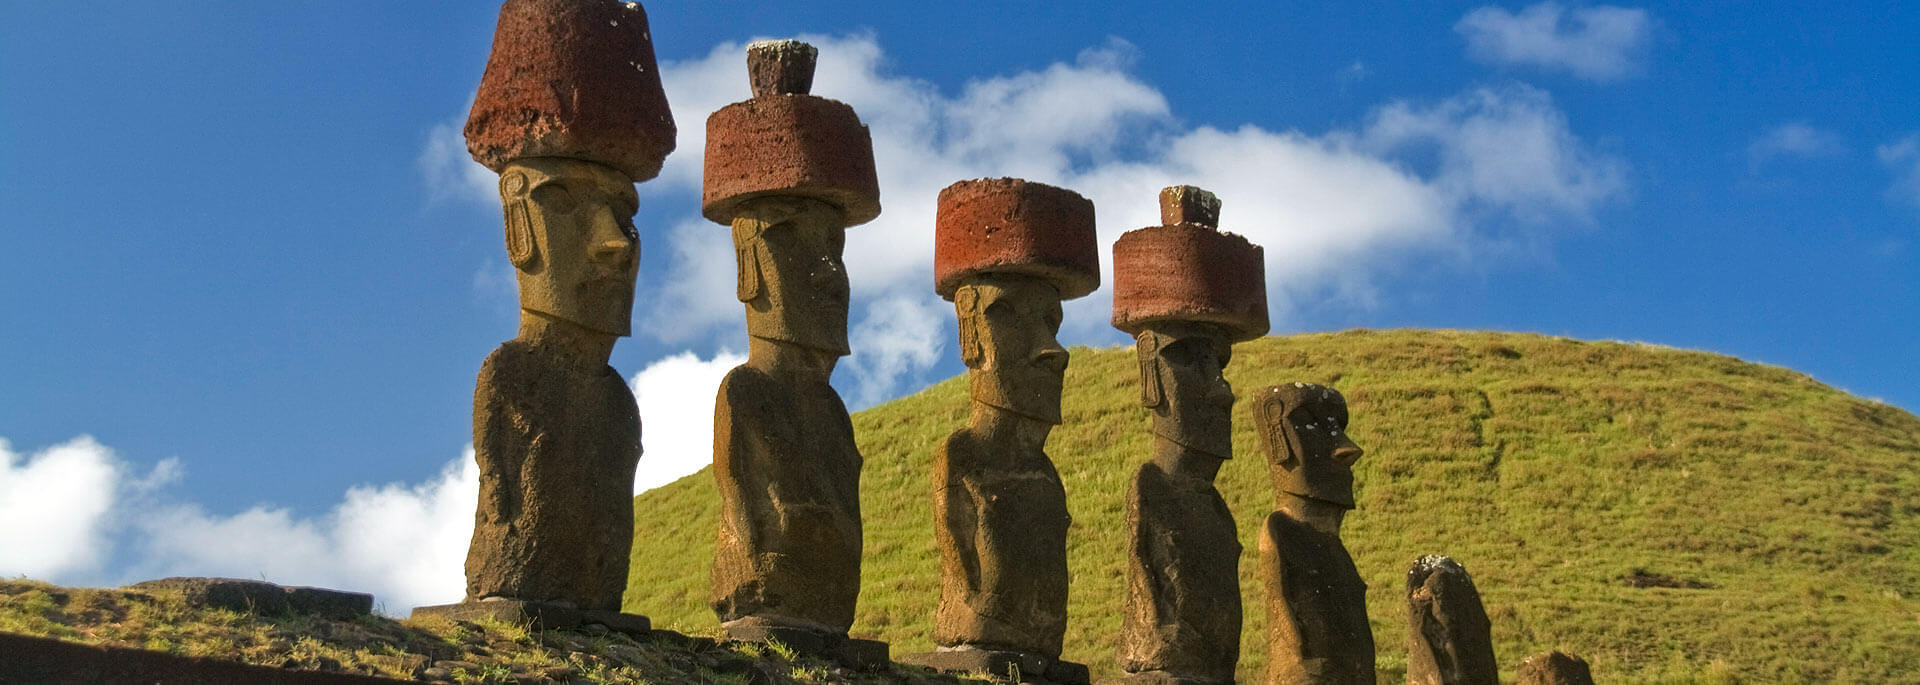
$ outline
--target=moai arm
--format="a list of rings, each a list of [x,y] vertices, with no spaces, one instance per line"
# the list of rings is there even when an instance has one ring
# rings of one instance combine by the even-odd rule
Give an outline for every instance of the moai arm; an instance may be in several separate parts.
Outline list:
[[[980,524],[980,495],[976,484],[968,477],[970,451],[964,446],[965,438],[960,434],[952,434],[943,442],[935,457],[935,483],[934,496],[936,540],[940,550],[942,575],[957,576],[969,591],[963,597],[948,597],[943,593],[943,601],[966,600],[981,587],[982,572],[980,554],[982,532]]]

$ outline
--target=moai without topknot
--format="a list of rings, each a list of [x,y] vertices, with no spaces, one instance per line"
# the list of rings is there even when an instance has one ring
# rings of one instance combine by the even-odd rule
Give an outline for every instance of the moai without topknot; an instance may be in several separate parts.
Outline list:
[[[1338,535],[1343,516],[1354,507],[1352,467],[1364,452],[1347,436],[1349,413],[1344,397],[1329,386],[1296,383],[1266,387],[1256,393],[1252,411],[1267,453],[1277,507],[1266,519],[1257,545],[1266,597],[1268,663],[1266,678],[1268,685],[1352,684],[1371,685],[1376,681],[1375,649],[1365,605],[1367,587]]]
[[[1589,666],[1585,660],[1577,656],[1557,651],[1528,657],[1518,667],[1515,685],[1595,685]]]
[[[418,610],[464,617],[536,618],[547,628],[591,620],[626,630],[646,630],[646,618],[619,614],[633,536],[632,485],[641,450],[639,416],[627,382],[606,363],[616,339],[629,334],[638,258],[638,236],[630,220],[638,207],[634,184],[654,177],[674,145],[675,129],[657,71],[645,11],[638,3],[607,0],[508,0],[502,7],[491,54],[464,133],[473,158],[499,173],[508,258],[517,271],[521,311],[519,334],[486,357],[478,377],[474,402],[474,447],[480,470],[480,495],[466,567],[467,603]]]
[[[933,635],[939,651],[903,656],[900,661],[948,671],[1006,674],[1015,667],[1028,682],[1087,683],[1086,666],[1060,660],[1067,618],[1068,578],[1066,547],[1070,519],[1064,486],[1043,447],[1051,429],[1061,421],[1062,382],[1069,355],[1056,339],[1062,316],[1061,301],[1088,295],[1101,284],[1093,202],[1069,190],[1018,179],[983,179],[954,183],[939,194],[935,242],[935,290],[956,305],[961,355],[967,366],[972,406],[969,425],[953,432],[939,448],[934,460],[934,515],[942,582]]]
[[[848,354],[847,327],[849,285],[842,261],[845,228],[872,220],[880,212],[870,136],[852,109],[844,103],[808,94],[816,56],[815,48],[793,40],[750,44],[747,58],[754,98],[722,108],[708,118],[702,214],[731,228],[738,269],[737,298],[746,305],[749,361],[729,372],[721,384],[715,406],[714,471],[723,504],[709,591],[711,604],[728,635],[737,640],[778,640],[792,647],[862,665],[886,661],[886,644],[848,638],[860,584],[862,535],[858,485],[862,461],[844,403],[827,381],[839,358]]]
[[[1408,573],[1407,590],[1410,618],[1408,681],[1409,685],[1498,685],[1498,674],[1490,634],[1490,622],[1476,588],[1467,570],[1448,556],[1428,555],[1417,560]]]
[[[1231,408],[1235,397],[1223,374],[1233,344],[1262,336],[1269,330],[1262,249],[1238,235],[1218,231],[1219,201],[1210,193],[1188,185],[1164,189],[1160,196],[1163,225],[1127,232],[1114,244],[1114,326],[1134,336],[1142,383],[1142,404],[1153,411],[1154,454],[1132,477],[1126,496],[1126,514],[1130,529],[1127,588],[1118,655],[1128,683],[1232,683],[1239,654],[1241,618],[1238,571],[1240,547],[1231,513],[1213,483],[1220,466],[1231,457]]]

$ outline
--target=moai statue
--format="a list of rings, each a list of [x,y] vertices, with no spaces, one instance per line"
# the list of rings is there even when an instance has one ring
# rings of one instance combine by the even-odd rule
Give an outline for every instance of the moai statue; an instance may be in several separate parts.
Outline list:
[[[1322,385],[1296,383],[1267,387],[1257,392],[1252,410],[1267,453],[1276,499],[1276,510],[1267,517],[1258,542],[1262,584],[1266,593],[1268,663],[1266,681],[1270,685],[1344,684],[1371,685],[1376,682],[1374,643],[1365,606],[1366,586],[1338,534],[1345,513],[1354,507],[1352,467],[1363,452],[1347,435],[1348,409],[1342,394]]]
[[[793,40],[750,44],[747,58],[754,98],[718,109],[708,120],[703,213],[710,220],[731,226],[738,270],[737,297],[745,305],[750,359],[727,374],[719,389],[715,408],[714,469],[722,504],[710,590],[710,602],[728,635],[739,640],[777,639],[795,648],[862,664],[885,660],[885,644],[847,640],[859,589],[862,539],[858,484],[862,463],[845,406],[828,381],[837,359],[849,353],[847,334],[849,285],[842,261],[845,228],[874,219],[880,212],[870,136],[852,109],[843,103],[809,94],[816,50]]]
[[[955,304],[962,357],[968,368],[972,407],[969,425],[951,433],[935,454],[933,502],[942,584],[933,637],[940,651],[902,656],[901,661],[948,671],[1005,674],[1015,668],[1030,682],[1087,683],[1086,666],[1059,660],[1067,621],[1068,576],[1066,546],[1070,519],[1064,487],[1043,446],[1051,429],[1061,421],[1062,382],[1069,355],[1055,339],[1062,318],[1061,300],[1085,296],[1100,285],[1093,203],[1072,191],[1017,179],[983,179],[954,183],[939,194],[935,246],[935,291]]]
[[[1407,586],[1411,625],[1408,661],[1408,682],[1412,685],[1498,685],[1498,675],[1490,634],[1490,622],[1473,581],[1465,569],[1450,557],[1429,555],[1418,559],[1408,573]]]
[[[1517,670],[1516,685],[1593,685],[1594,681],[1587,662],[1580,657],[1557,651],[1530,657],[1522,662]]]
[[[1242,623],[1238,573],[1239,545],[1232,516],[1213,483],[1219,467],[1231,456],[1231,407],[1235,398],[1222,374],[1234,343],[1257,338],[1269,330],[1262,249],[1240,236],[1217,230],[1219,201],[1210,193],[1187,185],[1163,189],[1160,199],[1164,225],[1126,232],[1114,244],[1114,326],[1134,335],[1141,376],[1143,405],[1153,411],[1153,457],[1132,478],[1125,498],[1130,529],[1127,588],[1118,655],[1128,683],[1229,683],[1234,680]]]
[[[545,627],[563,627],[586,617],[626,629],[645,630],[645,617],[619,617],[633,534],[633,477],[641,451],[637,406],[624,378],[606,363],[617,338],[629,335],[639,248],[632,217],[638,207],[634,184],[654,177],[674,145],[675,129],[657,71],[645,12],[638,3],[609,0],[508,0],[502,8],[493,47],[465,132],[472,157],[499,173],[508,259],[517,270],[521,315],[518,333],[484,360],[475,390],[473,443],[480,470],[479,504],[466,566],[467,602],[421,611],[467,617],[538,618]]]

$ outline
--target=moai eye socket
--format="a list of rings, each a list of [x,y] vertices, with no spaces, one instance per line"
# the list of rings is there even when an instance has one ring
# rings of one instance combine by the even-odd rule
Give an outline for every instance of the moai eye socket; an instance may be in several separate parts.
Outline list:
[[[547,210],[562,213],[571,213],[577,208],[577,202],[573,193],[563,184],[556,182],[550,182],[534,189],[533,198],[538,205]]]

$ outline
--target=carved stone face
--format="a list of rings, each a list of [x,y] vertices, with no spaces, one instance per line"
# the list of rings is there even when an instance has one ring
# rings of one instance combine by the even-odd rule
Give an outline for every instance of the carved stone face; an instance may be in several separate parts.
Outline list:
[[[805,198],[771,197],[756,199],[743,206],[732,224],[739,272],[738,298],[746,304],[748,333],[755,337],[788,342],[840,356],[851,353],[846,339],[850,286],[843,261],[845,213],[828,203]]]
[[[1255,414],[1268,455],[1276,490],[1350,508],[1354,508],[1352,467],[1364,452],[1347,436],[1348,412],[1344,398],[1332,388],[1308,383],[1267,387],[1258,396]]]
[[[1235,395],[1222,373],[1231,356],[1231,345],[1218,330],[1203,324],[1169,324],[1156,324],[1136,337],[1136,351],[1140,355],[1144,405],[1155,410],[1154,431],[1156,435],[1202,453],[1221,459],[1231,459],[1231,410]]]
[[[1015,275],[982,275],[955,291],[962,357],[971,370],[969,375],[972,399],[1039,421],[1058,426],[1064,370],[1069,356],[1056,338],[1062,318],[1059,290],[1045,280]]]
[[[506,218],[506,235],[509,258],[516,268],[522,309],[562,319],[602,334],[629,336],[639,253],[638,236],[631,219],[638,206],[633,183],[619,171],[594,163],[561,158],[525,158],[510,163],[501,173],[500,189]]]

